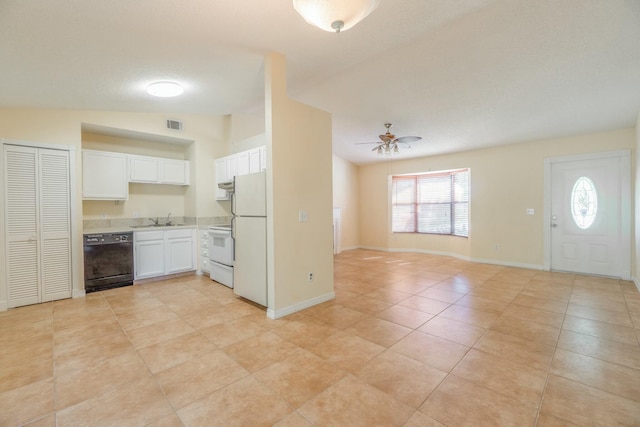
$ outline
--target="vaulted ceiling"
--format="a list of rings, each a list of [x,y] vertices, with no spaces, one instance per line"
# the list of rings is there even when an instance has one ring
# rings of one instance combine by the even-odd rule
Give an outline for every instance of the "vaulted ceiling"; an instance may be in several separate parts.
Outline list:
[[[378,9],[355,27],[339,34],[325,32],[309,25],[296,13],[290,0],[1,0],[0,5],[0,108],[26,107],[204,114],[260,113],[264,91],[263,57],[272,50],[287,57],[289,95],[293,98],[333,113],[333,152],[358,164],[380,160],[369,146],[354,143],[376,141],[386,122],[392,122],[395,135],[418,135],[424,138],[409,149],[401,149],[401,158],[440,154],[489,146],[634,126],[640,110],[640,0],[381,0]],[[187,90],[182,97],[156,100],[143,91],[150,82],[168,79],[180,82]]]

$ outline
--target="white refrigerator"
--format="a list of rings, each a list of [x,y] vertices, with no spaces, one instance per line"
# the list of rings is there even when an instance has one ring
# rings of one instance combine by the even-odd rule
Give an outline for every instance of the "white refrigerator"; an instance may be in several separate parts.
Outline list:
[[[267,247],[266,240],[267,236],[266,215],[266,172],[259,172],[246,175],[236,176],[234,182],[234,189],[231,197],[232,219],[232,235],[234,239],[235,254],[234,259],[234,293],[240,296],[263,306],[267,306]]]

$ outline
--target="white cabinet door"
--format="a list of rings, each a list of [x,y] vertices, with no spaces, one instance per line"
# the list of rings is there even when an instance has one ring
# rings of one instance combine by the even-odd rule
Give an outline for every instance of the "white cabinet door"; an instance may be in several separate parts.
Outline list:
[[[6,263],[4,267],[7,281],[7,307],[13,307],[71,297],[71,257],[70,208],[71,204],[70,181],[70,157],[68,151],[5,145],[3,150],[5,182],[5,204],[4,208],[6,245]]]
[[[134,258],[135,264],[134,276],[136,280],[195,270],[197,261],[196,240],[196,230],[187,228],[147,231],[134,232],[135,250]]]
[[[159,165],[158,158],[143,156],[129,155],[129,161],[130,175],[129,180],[130,182],[151,183],[155,183],[159,182]]]
[[[216,160],[215,161],[216,183],[215,196],[216,194],[216,200],[228,200],[229,196],[227,191],[219,188],[217,185],[218,183],[223,182],[227,180],[226,163],[226,158],[221,158]]]
[[[128,161],[127,154],[88,150],[83,150],[83,198],[91,200],[124,200],[128,199],[128,180],[127,165]]]
[[[263,171],[267,169],[267,159],[266,146],[263,146],[259,148],[260,162],[260,167],[261,171]]]
[[[160,159],[160,173],[159,182],[164,184],[185,185],[189,185],[190,181],[190,170],[188,161],[167,159]]]
[[[260,153],[260,149],[256,147],[256,149],[249,150],[248,154],[249,160],[249,173],[256,173],[261,171]]]
[[[233,180],[233,179],[238,173],[238,159],[236,155],[231,155],[233,156],[229,156],[225,157],[226,167],[226,180]]]
[[[136,241],[135,246],[135,279],[140,279],[159,276],[163,275],[165,270],[164,259],[164,240],[147,240],[143,241]]]
[[[249,152],[246,151],[236,154],[238,163],[237,168],[237,176],[246,175],[250,173],[250,159]]]
[[[195,230],[191,229],[180,229],[178,230],[170,230],[165,232],[165,259],[166,265],[165,274],[170,274],[187,271],[195,270],[196,255],[195,244]]]

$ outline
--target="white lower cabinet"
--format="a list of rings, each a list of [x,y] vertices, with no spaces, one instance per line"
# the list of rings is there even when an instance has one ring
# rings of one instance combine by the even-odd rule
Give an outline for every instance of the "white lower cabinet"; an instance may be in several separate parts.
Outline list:
[[[195,270],[196,266],[195,233],[194,229],[177,229],[165,231],[165,274],[171,274],[188,271]]]
[[[196,270],[196,230],[189,228],[176,229],[144,231],[138,231],[134,233],[135,250],[134,254],[135,264],[134,276],[136,280]]]
[[[165,270],[164,237],[164,231],[143,231],[134,233],[134,249],[135,247],[134,257],[135,261],[134,266],[134,279],[142,279],[164,275]]]

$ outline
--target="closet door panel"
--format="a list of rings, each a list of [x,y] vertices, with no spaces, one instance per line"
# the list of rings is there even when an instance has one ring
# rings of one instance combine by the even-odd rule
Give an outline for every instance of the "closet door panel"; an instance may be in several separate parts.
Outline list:
[[[40,213],[41,247],[42,295],[42,301],[47,301],[71,297],[71,274],[70,207],[69,156],[67,151],[40,149],[39,153],[40,173]]]
[[[6,207],[5,205],[7,269],[6,274],[8,289],[8,306],[13,307],[36,303],[40,301],[40,294],[38,261],[39,246],[38,232],[37,161],[37,149],[29,147],[5,146],[5,153],[4,158]]]

